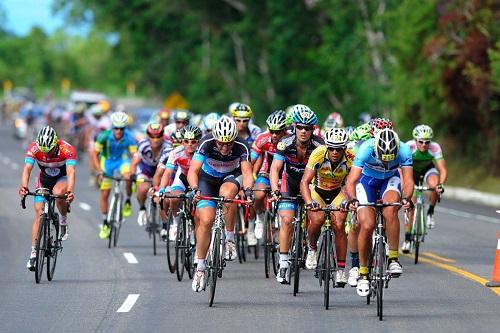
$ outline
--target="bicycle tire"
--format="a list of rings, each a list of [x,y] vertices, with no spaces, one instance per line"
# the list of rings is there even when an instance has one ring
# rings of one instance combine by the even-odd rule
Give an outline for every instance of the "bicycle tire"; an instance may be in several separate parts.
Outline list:
[[[274,275],[275,277],[278,273],[279,259],[279,244],[275,239],[277,231],[279,235],[279,229],[274,229],[274,228],[273,224],[278,226],[278,223],[274,224],[278,218],[278,216],[275,212],[274,217],[271,221],[271,242],[272,246],[271,249],[273,268]]]
[[[47,277],[48,281],[52,281],[55,271],[59,249],[59,242],[60,244],[59,235],[59,219],[57,213],[56,213],[51,223],[49,223],[49,235],[47,263]]]
[[[110,213],[108,213],[108,225],[110,229],[110,232],[108,238],[108,248],[111,248],[113,241],[115,230],[115,225],[114,221],[116,214],[115,215],[116,205],[116,197],[113,195],[110,206]]]
[[[209,277],[209,307],[212,307],[214,300],[218,275],[219,275],[219,271],[221,264],[220,259],[221,261],[220,250],[222,241],[221,238],[221,230],[216,228],[214,238],[212,245],[212,248],[210,256],[210,261],[211,261],[209,269],[210,270]]]
[[[367,304],[368,306],[371,302],[371,298],[375,295],[373,295],[372,283],[374,271],[374,266],[376,251],[376,244],[374,244],[369,259],[368,264],[369,272],[370,290],[368,295],[367,296]]]
[[[43,272],[43,268],[45,260],[46,254],[46,246],[47,242],[46,237],[46,221],[47,217],[46,214],[42,214],[39,221],[39,228],[37,236],[35,248],[36,250],[35,273],[35,281],[37,284],[40,283]]]
[[[242,213],[242,207],[238,206],[237,208],[236,223],[235,228],[236,246],[237,254],[240,264],[246,262],[246,247],[245,236],[243,233],[243,224],[245,223],[243,214]]]
[[[195,223],[190,223],[186,222],[186,228],[187,226],[186,233],[186,237],[188,241],[189,246],[186,250],[186,271],[187,269],[189,279],[192,279],[194,276],[195,264],[196,264],[195,260],[196,260],[195,256],[196,250],[196,242],[193,246],[191,243],[191,236],[190,238],[191,233],[194,233],[194,230],[190,227]],[[190,221],[193,222],[191,217],[189,217]]]
[[[263,242],[264,248],[264,256],[265,274],[265,278],[269,278],[270,274],[271,254],[271,249],[272,243],[270,242],[271,236],[271,227],[270,229],[271,222],[271,218],[270,213],[266,211],[265,213],[264,224]]]
[[[383,318],[383,292],[384,286],[385,268],[386,258],[385,249],[385,245],[382,241],[378,241],[377,266],[377,312],[380,322]]]
[[[157,220],[157,205],[152,202],[150,203],[151,207],[150,209],[151,217],[150,233],[153,240],[153,255],[156,256],[157,254],[157,225],[158,227]],[[152,201],[152,199],[149,200]]]
[[[420,230],[421,224],[423,221],[423,216],[422,212],[423,212],[421,205],[417,205],[415,216],[417,217],[414,222],[414,231],[415,231],[413,236],[414,240],[414,264],[418,264],[419,255],[420,241]]]
[[[325,247],[324,245],[325,250],[324,263],[324,275],[323,273],[324,281],[324,305],[326,310],[330,309],[329,308],[329,295],[330,285],[331,271],[330,273],[331,267],[331,230],[326,230],[324,237]]]
[[[171,212],[168,214],[167,221],[167,232],[168,232],[166,241],[167,261],[167,265],[170,273],[174,274],[176,270],[176,266],[175,245],[175,241],[171,241],[170,238],[170,227],[173,223],[173,215]]]
[[[123,207],[122,208],[123,203],[123,199],[121,194],[119,194],[117,198],[117,204],[115,213],[116,213],[115,221],[116,225],[115,226],[115,230],[113,240],[113,246],[116,247],[118,242],[120,232],[122,223],[122,219],[123,215],[122,211]]]
[[[295,225],[295,234],[296,236],[294,240],[295,244],[294,245],[295,248],[293,261],[294,275],[294,280],[293,295],[296,296],[299,291],[301,261],[302,251],[302,242],[303,244],[302,236],[303,234],[301,226],[298,221]]]
[[[185,219],[181,219],[178,226],[176,238],[176,243],[175,247],[176,257],[175,264],[176,262],[176,274],[178,281],[182,281],[184,273],[185,268],[185,264],[187,244],[186,240],[185,231]]]

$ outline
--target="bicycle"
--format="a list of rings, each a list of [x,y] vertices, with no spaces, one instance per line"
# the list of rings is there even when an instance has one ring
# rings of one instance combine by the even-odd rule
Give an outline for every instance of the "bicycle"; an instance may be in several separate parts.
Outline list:
[[[423,192],[428,191],[435,191],[435,189],[429,187],[423,186],[423,177],[420,177],[418,185],[414,185],[414,192],[416,196],[415,210],[414,213],[411,230],[410,229],[411,239],[411,247],[414,251],[414,264],[418,264],[420,243],[424,241],[427,234],[427,227],[425,217],[425,205],[423,197]],[[411,223],[410,222],[406,215],[405,224]]]
[[[25,201],[27,196],[43,197],[45,199],[40,218],[35,247],[36,254],[35,267],[35,283],[40,283],[43,272],[44,263],[47,262],[46,271],[48,281],[52,281],[54,275],[59,251],[62,251],[62,247],[59,232],[59,215],[55,210],[55,203],[56,199],[62,199],[66,200],[66,196],[60,196],[54,195],[50,189],[46,188],[39,188],[32,192],[28,192],[21,200],[21,205],[23,209],[26,209]],[[70,212],[69,205],[68,207],[68,213]]]
[[[368,262],[369,274],[368,278],[370,283],[370,291],[367,297],[367,304],[370,304],[371,298],[377,298],[377,315],[382,322],[383,317],[383,289],[388,287],[389,282],[392,277],[400,277],[395,275],[391,275],[388,270],[388,257],[386,252],[388,247],[388,245],[385,233],[385,220],[382,211],[383,208],[392,206],[401,207],[401,203],[376,202],[378,203],[371,203],[359,204],[359,207],[374,207],[376,211],[376,227],[374,231],[374,241],[372,247],[372,251]]]
[[[145,229],[148,234],[149,238],[153,240],[153,253],[155,257],[157,254],[157,239],[159,236],[160,224],[158,223],[159,219],[159,211],[158,206],[154,200],[158,193],[151,193],[150,194],[148,190],[148,197],[146,200],[146,225]],[[135,182],[147,182],[152,184],[152,180],[139,179]]]
[[[179,206],[178,216],[180,216],[180,221],[177,227],[177,233],[175,243],[175,263],[174,261],[175,270],[178,281],[182,281],[185,269],[188,273],[188,277],[192,280],[194,273],[196,243],[194,229],[194,219],[190,209],[190,205],[188,198],[184,193],[179,195],[164,195],[163,198],[167,198],[182,199],[180,207]]]
[[[321,240],[318,252],[317,265],[314,276],[318,278],[320,287],[323,285],[324,293],[324,306],[328,311],[329,305],[329,291],[330,281],[331,279],[333,288],[337,288],[337,284],[335,280],[338,267],[337,262],[337,257],[335,251],[335,245],[334,234],[332,231],[332,223],[331,225],[332,218],[331,213],[335,211],[340,211],[342,210],[331,205],[328,205],[317,210],[325,212],[325,221],[322,227]],[[333,219],[335,219],[335,215]]]
[[[214,299],[217,281],[217,278],[222,278],[223,269],[226,265],[225,258],[225,223],[223,214],[224,203],[234,203],[248,206],[248,202],[240,199],[229,199],[222,197],[199,196],[199,200],[206,200],[215,201],[217,204],[215,218],[212,228],[209,252],[207,258],[206,270],[207,274],[206,280],[207,282],[205,288],[209,286],[209,307],[212,307]]]
[[[266,199],[265,206],[265,213],[263,230],[264,230],[263,236],[264,256],[265,274],[266,278],[270,277],[271,260],[273,267],[274,275],[278,275],[279,253],[279,242],[276,241],[277,237],[277,232],[279,229],[279,216],[277,212],[277,206],[276,202],[272,202]],[[252,191],[264,191],[268,197],[271,193],[270,187],[265,189],[255,189]]]
[[[307,215],[304,209],[304,202],[301,194],[294,197],[281,197],[279,201],[292,201],[296,203],[295,218],[293,222],[292,221],[294,227],[292,237],[292,243],[289,250],[290,271],[294,279],[293,295],[296,296],[299,290],[300,274],[300,269],[305,267],[305,261],[307,256],[308,248],[306,238],[307,240]]]
[[[128,180],[122,177],[116,177],[108,175],[103,175],[104,178],[108,178],[113,180],[112,195],[109,207],[107,219],[110,229],[110,233],[108,239],[108,248],[116,247],[118,240],[122,224],[124,222],[123,215],[123,194],[121,188],[121,182]]]

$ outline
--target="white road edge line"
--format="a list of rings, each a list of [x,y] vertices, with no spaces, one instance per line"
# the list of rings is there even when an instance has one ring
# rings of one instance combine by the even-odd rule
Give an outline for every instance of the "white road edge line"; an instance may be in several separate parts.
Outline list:
[[[138,260],[136,258],[133,254],[134,253],[127,252],[123,253],[123,254],[125,258],[129,264],[138,264]]]
[[[141,294],[129,294],[122,305],[117,311],[117,312],[122,313],[126,313],[130,311],[136,302],[140,295]]]
[[[500,219],[487,216],[479,215],[453,209],[441,207],[434,208],[438,211],[440,211],[448,214],[465,218],[468,218],[485,222],[496,224],[500,224]]]

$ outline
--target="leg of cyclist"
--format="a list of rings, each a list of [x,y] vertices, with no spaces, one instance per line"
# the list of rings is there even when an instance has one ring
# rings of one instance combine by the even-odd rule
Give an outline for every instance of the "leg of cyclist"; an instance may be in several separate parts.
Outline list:
[[[347,239],[350,252],[351,260],[351,268],[349,272],[348,282],[351,287],[356,287],[359,276],[359,265],[360,267],[359,260],[358,240],[359,230],[359,224],[356,224],[352,226],[349,232]]]
[[[287,202],[283,202],[279,204],[278,210],[281,221],[279,236],[280,257],[279,264],[279,271],[277,277],[277,281],[283,284],[288,284],[290,279],[289,264],[289,257],[288,253],[290,246],[291,238],[293,231],[293,223],[295,216],[295,203]]]
[[[324,224],[325,218],[325,213],[321,211],[312,211],[308,210],[308,215],[310,222],[308,226],[308,245],[309,249],[305,265],[307,269],[315,269],[317,265],[317,242],[320,235],[322,225]],[[324,206],[320,204],[321,208]]]
[[[235,217],[237,208],[237,204],[225,204],[227,211],[224,217],[224,219],[226,226],[226,233],[225,256],[225,260],[234,260],[237,258],[237,254],[235,242],[235,237],[234,233],[235,227]],[[224,180],[222,186],[220,187],[219,194],[224,197],[230,199],[234,199],[238,193],[240,189],[240,184],[237,179],[242,177],[241,176],[237,178],[231,177]]]
[[[427,227],[430,229],[434,228],[435,224],[434,216],[434,208],[436,204],[438,199],[438,194],[434,191],[429,192],[429,205],[427,213]],[[435,168],[433,168],[427,172],[424,178],[426,184],[427,182],[428,187],[432,188],[436,188],[439,182],[439,174]]]
[[[178,214],[180,204],[181,200],[179,199],[173,198],[171,199],[170,200],[170,205],[172,212],[173,219],[174,219],[172,224],[170,225],[169,236],[170,240],[175,241],[177,234],[177,228],[180,221],[180,217]],[[173,185],[171,188],[171,195],[176,196],[176,195],[180,195],[185,193],[185,189],[182,187],[178,185]]]
[[[388,241],[389,249],[388,269],[392,275],[399,275],[403,272],[401,264],[399,262],[399,254],[398,250],[399,246],[400,224],[398,213],[400,207],[385,207],[383,210],[383,214],[386,225],[386,232]],[[400,202],[401,198],[400,191],[400,181],[398,176],[394,176],[387,181],[386,189],[381,189],[383,201],[393,203]]]
[[[27,263],[27,268],[31,271],[35,271],[36,249],[36,240],[38,233],[39,226],[40,220],[40,216],[42,212],[43,204],[44,199],[39,197],[35,197],[34,212],[35,214],[33,223],[32,228],[31,246],[31,250],[29,259]]]
[[[132,192],[132,181],[128,180],[124,183],[126,184],[125,189],[126,187],[126,199],[123,208],[123,217],[127,217],[131,216],[132,212],[131,200],[130,200]],[[131,174],[130,163],[130,159],[126,159],[122,160],[122,164],[121,165],[120,170],[122,177],[126,178],[126,179],[130,179]]]
[[[332,226],[335,237],[335,244],[337,259],[338,270],[336,272],[336,280],[337,285],[343,287],[347,282],[347,278],[345,272],[346,259],[347,251],[347,236],[345,232],[345,220],[348,213],[342,212],[334,212],[333,214],[335,218],[332,222]]]
[[[59,221],[61,228],[60,232],[60,236],[63,241],[67,239],[69,235],[68,230],[67,215],[68,205],[67,201],[62,199],[57,199],[56,202],[57,207],[60,214],[60,221]],[[65,194],[67,190],[67,182],[66,177],[61,177],[55,185],[53,189],[53,194],[56,195],[61,196]]]
[[[139,206],[138,218],[137,221],[140,226],[144,226],[146,223],[146,210],[145,203],[147,196],[148,191],[150,187],[150,183],[148,182],[139,182],[141,181],[137,182],[137,190],[136,188],[137,195],[137,199]],[[137,178],[139,180],[147,180],[150,178],[145,175],[139,172]]]
[[[210,245],[211,230],[215,217],[215,203],[210,201],[201,200],[197,204],[196,214],[199,219],[199,223],[196,229],[196,236],[197,242],[196,246],[197,260],[197,270],[193,278],[192,286],[193,291],[198,292],[203,290],[206,282],[205,278],[206,262],[207,253]]]
[[[257,239],[262,239],[264,227],[263,227],[265,212],[265,203],[266,193],[263,191],[255,191],[255,202],[254,204],[256,216],[255,223],[255,228],[254,232]],[[263,190],[270,187],[269,179],[263,176],[259,176],[256,181],[254,188],[257,189]]]

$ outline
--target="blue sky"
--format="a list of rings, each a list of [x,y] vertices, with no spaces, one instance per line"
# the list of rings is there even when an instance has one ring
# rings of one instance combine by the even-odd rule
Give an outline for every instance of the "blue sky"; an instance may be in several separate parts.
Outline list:
[[[64,25],[64,22],[61,14],[55,16],[52,14],[51,7],[53,0],[0,0],[0,7],[6,12],[6,22],[5,27],[10,31],[12,31],[18,35],[26,35],[30,30],[32,26],[37,25],[49,34],[53,32]],[[77,34],[82,33],[86,29],[80,28],[73,28],[66,32]]]

